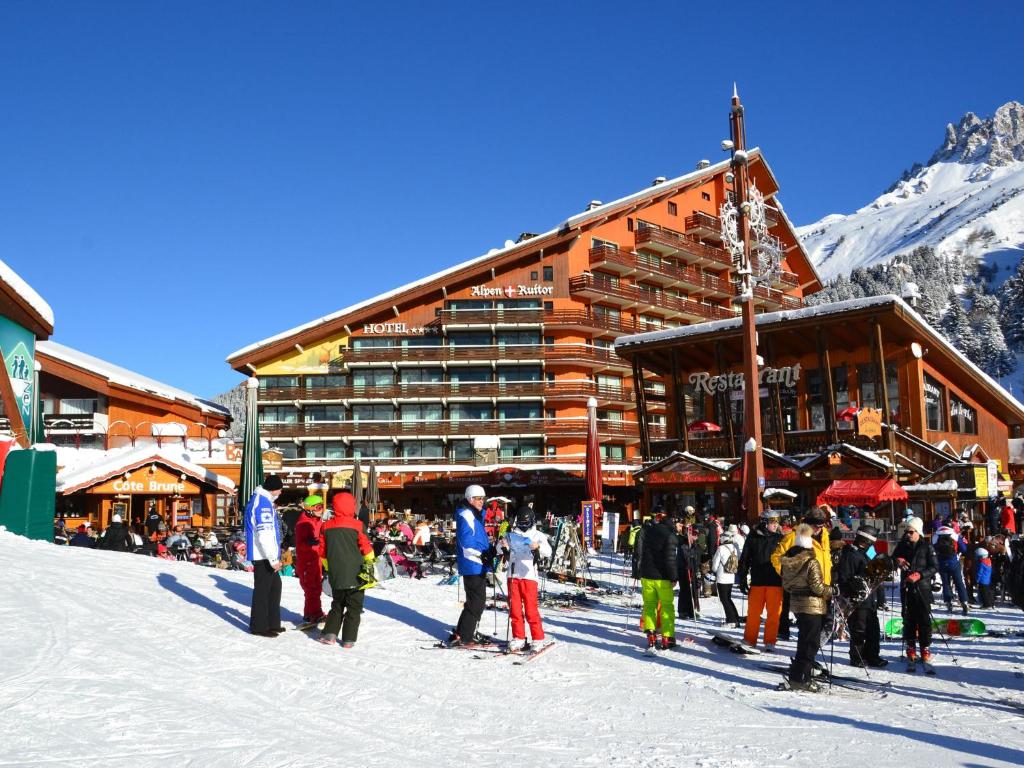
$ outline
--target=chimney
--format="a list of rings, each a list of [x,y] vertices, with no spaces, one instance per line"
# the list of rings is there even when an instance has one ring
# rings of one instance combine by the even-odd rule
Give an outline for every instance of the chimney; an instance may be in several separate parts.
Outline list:
[[[589,211],[599,207],[603,205],[602,201],[598,200],[592,200],[587,206],[586,210]]]
[[[702,170],[708,168],[711,164],[710,160],[706,159],[702,159],[698,161],[697,166],[696,165],[697,170]]]
[[[651,185],[656,186],[665,183],[667,179],[663,176],[658,176],[653,180]]]

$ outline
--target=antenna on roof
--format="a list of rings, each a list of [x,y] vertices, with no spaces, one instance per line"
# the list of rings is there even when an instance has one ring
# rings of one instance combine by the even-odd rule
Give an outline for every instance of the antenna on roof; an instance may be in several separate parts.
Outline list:
[[[735,81],[734,80],[733,97],[735,99],[739,99],[737,85]]]

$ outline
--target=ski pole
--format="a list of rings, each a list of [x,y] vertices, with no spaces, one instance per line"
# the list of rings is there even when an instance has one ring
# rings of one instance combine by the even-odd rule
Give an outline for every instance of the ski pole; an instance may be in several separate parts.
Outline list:
[[[506,641],[505,639],[506,651],[509,647],[510,643],[510,627],[512,606],[511,591],[511,580],[514,579],[514,572],[515,562],[510,558],[510,571],[508,579],[509,583],[508,593],[506,597],[508,610],[507,612],[506,633]]]

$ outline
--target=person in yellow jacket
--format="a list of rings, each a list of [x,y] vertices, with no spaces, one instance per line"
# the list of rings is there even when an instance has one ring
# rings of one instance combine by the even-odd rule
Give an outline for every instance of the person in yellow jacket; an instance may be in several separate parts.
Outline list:
[[[827,527],[828,519],[826,509],[818,507],[804,517],[803,522],[813,527],[813,554],[820,565],[824,584],[831,586],[831,554],[829,532]],[[794,544],[796,533],[795,529],[784,535],[771,556],[772,567],[781,575],[781,560]],[[790,640],[790,594],[784,591],[782,609],[778,631],[778,639]]]
[[[820,565],[824,584],[831,585],[831,550],[827,516],[825,511],[820,507],[808,513],[802,521],[813,528],[813,552]],[[784,535],[771,556],[772,565],[781,576],[781,560],[788,550],[793,547],[796,536],[795,530]]]

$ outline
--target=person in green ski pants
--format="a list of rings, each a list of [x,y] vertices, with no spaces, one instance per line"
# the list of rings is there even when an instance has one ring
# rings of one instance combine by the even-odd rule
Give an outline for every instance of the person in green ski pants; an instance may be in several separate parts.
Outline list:
[[[673,588],[678,578],[676,559],[678,538],[673,524],[660,508],[655,508],[654,519],[645,525],[639,540],[639,575],[641,580],[643,604],[643,626],[646,636],[648,648],[667,649],[675,645],[675,617]],[[660,610],[660,627],[657,619]]]

